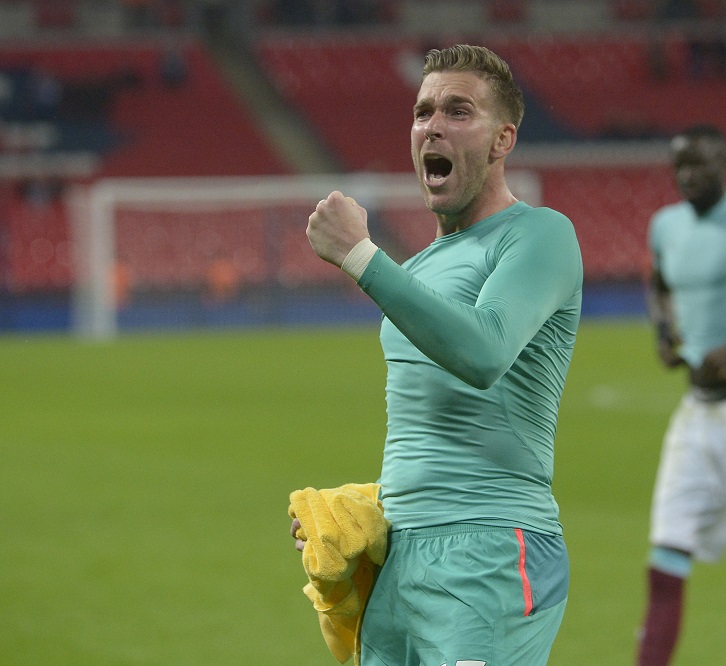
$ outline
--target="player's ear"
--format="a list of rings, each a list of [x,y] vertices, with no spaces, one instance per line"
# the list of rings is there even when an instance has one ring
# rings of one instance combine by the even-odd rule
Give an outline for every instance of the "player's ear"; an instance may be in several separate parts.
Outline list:
[[[517,137],[517,129],[513,123],[507,123],[500,125],[496,134],[491,148],[489,158],[493,160],[504,158],[512,151],[516,143]]]

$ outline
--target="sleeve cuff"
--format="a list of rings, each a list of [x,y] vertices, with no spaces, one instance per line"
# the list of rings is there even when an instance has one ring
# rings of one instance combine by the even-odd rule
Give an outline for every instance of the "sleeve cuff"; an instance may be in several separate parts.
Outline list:
[[[341,265],[341,269],[357,282],[359,281],[369,263],[378,249],[378,248],[369,238],[365,238],[356,244],[350,251]]]

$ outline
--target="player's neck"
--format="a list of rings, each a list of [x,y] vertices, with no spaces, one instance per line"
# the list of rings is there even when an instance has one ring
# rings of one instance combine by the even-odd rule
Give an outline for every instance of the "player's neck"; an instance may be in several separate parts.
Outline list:
[[[507,187],[506,182],[502,180],[500,187],[485,193],[477,200],[473,201],[466,209],[455,215],[437,214],[438,231],[436,235],[439,237],[463,230],[484,219],[502,211],[514,204],[518,201]]]
[[[696,200],[690,200],[689,202],[699,217],[703,217],[722,200],[725,191],[721,189],[717,191],[715,190],[707,194]]]

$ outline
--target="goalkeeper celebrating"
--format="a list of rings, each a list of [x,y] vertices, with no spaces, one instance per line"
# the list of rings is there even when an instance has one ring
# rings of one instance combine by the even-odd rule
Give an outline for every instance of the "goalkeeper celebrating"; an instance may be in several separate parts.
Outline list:
[[[380,339],[388,369],[386,389],[388,424],[380,482],[383,511],[391,526],[387,557],[374,583],[359,630],[362,666],[536,666],[545,664],[564,613],[568,591],[569,563],[552,488],[554,442],[559,404],[574,345],[581,307],[582,261],[572,223],[559,212],[518,201],[507,187],[504,164],[515,145],[524,110],[523,98],[506,63],[486,48],[462,45],[427,53],[421,86],[412,112],[411,151],[424,199],[437,221],[436,236],[430,246],[400,266],[369,239],[366,210],[340,192],[332,192],[310,215],[307,235],[317,255],[348,273],[383,312]]]

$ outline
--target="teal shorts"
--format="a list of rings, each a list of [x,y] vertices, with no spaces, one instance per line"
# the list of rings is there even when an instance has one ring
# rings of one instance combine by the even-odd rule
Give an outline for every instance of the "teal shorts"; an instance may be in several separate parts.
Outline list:
[[[569,580],[569,561],[563,538],[508,528],[495,528],[471,524],[456,524],[445,526],[392,532],[387,560],[379,573],[366,608],[361,633],[361,666],[541,666],[546,664],[565,610]]]

